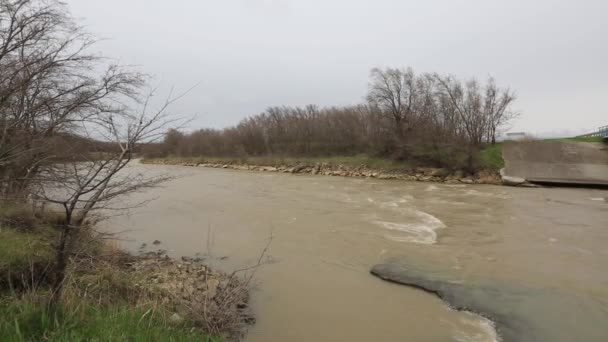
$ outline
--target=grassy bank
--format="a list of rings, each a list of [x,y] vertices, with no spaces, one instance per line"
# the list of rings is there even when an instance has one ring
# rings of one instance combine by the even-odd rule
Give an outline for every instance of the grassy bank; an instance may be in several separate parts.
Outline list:
[[[248,288],[241,283],[239,278],[211,270],[201,263],[177,261],[157,252],[150,252],[137,256],[132,256],[112,246],[92,238],[86,245],[82,241],[77,245],[85,247],[76,250],[72,255],[69,276],[61,302],[56,306],[50,305],[54,260],[54,244],[58,236],[51,223],[53,214],[35,215],[25,206],[0,206],[0,341],[215,341],[236,340],[242,336],[244,323],[251,323],[251,317],[238,310],[246,305]]]
[[[171,322],[169,313],[165,311],[156,304],[145,304],[134,306],[127,303],[123,304],[105,305],[82,299],[71,299],[69,303],[65,303],[58,309],[50,310],[48,304],[48,294],[40,290],[22,294],[6,295],[0,299],[0,341],[150,341],[221,341],[190,330],[187,323],[175,324]]]
[[[477,158],[479,167],[483,169],[491,170],[496,171],[502,169],[505,165],[505,163],[502,155],[502,151],[503,143],[498,143],[494,145],[490,145],[479,151]]]
[[[411,170],[416,168],[431,167],[419,161],[397,160],[364,154],[358,154],[356,155],[332,156],[302,157],[282,156],[251,156],[235,157],[231,156],[221,157],[209,157],[205,156],[193,157],[188,157],[170,156],[166,158],[158,158],[144,159],[143,162],[158,160],[172,160],[180,163],[203,164],[235,164],[267,166],[294,166],[302,164],[313,165],[319,164],[340,165],[355,168],[363,166],[370,169],[387,172],[399,172]],[[505,166],[502,157],[502,144],[490,145],[481,150],[476,156],[477,166],[478,170],[485,170],[496,171]]]

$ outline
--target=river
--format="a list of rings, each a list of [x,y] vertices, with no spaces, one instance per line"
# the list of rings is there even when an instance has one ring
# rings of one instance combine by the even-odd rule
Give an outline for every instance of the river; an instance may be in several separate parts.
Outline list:
[[[498,339],[490,321],[474,314],[453,310],[438,298],[423,291],[383,281],[368,274],[371,267],[390,258],[406,256],[421,263],[457,274],[459,281],[489,279],[498,284],[512,284],[567,293],[584,299],[578,310],[587,324],[597,329],[592,336],[608,337],[607,324],[608,312],[608,191],[576,188],[534,189],[482,185],[440,184],[322,176],[284,174],[170,166],[136,165],[131,169],[154,173],[167,173],[179,177],[160,188],[131,196],[126,204],[156,198],[145,205],[108,221],[114,230],[124,230],[125,247],[134,251],[142,244],[158,240],[174,256],[208,253],[214,255],[218,267],[229,269],[253,264],[272,236],[265,263],[256,273],[257,284],[251,300],[258,320],[246,337],[249,342],[285,341],[493,341]]]

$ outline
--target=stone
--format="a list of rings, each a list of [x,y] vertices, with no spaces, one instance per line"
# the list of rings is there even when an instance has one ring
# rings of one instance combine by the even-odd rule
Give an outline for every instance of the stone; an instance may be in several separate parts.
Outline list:
[[[505,170],[501,168],[500,173],[503,185],[514,186],[519,186],[524,184],[527,182],[526,179],[519,177],[509,176],[505,174]]]
[[[177,313],[173,313],[169,318],[169,320],[172,324],[179,325],[179,324],[183,323],[184,319],[178,314]]]
[[[299,173],[307,168],[308,166],[304,164],[299,164],[301,165],[298,165],[292,169],[292,173]]]
[[[453,176],[454,178],[459,179],[464,177],[464,172],[461,170],[456,170],[455,172],[454,170]]]
[[[217,290],[219,286],[220,282],[218,279],[211,279],[206,282],[207,287],[207,292],[209,297],[212,298],[217,294]]]
[[[447,175],[447,171],[445,169],[441,168],[418,168],[417,171],[425,176],[436,177],[443,177]]]

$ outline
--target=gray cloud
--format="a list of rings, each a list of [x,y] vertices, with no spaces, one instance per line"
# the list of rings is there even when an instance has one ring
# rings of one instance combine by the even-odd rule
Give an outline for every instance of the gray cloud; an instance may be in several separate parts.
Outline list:
[[[183,114],[200,114],[192,124],[197,127],[222,127],[234,124],[242,118],[259,112],[271,105],[304,105],[310,103],[325,105],[340,105],[360,102],[365,94],[369,69],[375,66],[411,66],[419,72],[434,71],[465,77],[484,78],[491,74],[501,84],[516,90],[519,96],[516,106],[524,114],[512,129],[537,133],[570,131],[576,134],[608,123],[607,110],[602,100],[608,95],[608,46],[605,42],[608,32],[605,16],[608,11],[608,2],[597,0],[578,1],[538,0],[487,1],[441,0],[419,1],[379,0],[178,0],[174,1],[140,0],[70,0],[69,4],[73,12],[94,34],[107,39],[96,47],[108,56],[118,58],[122,63],[137,65],[144,71],[156,75],[160,83],[184,89],[200,82],[198,87],[173,108]]]

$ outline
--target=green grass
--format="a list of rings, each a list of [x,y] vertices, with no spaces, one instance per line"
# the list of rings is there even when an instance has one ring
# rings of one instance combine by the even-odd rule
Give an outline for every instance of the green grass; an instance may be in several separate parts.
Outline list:
[[[111,263],[104,267],[99,265],[87,273],[73,272],[61,302],[55,310],[49,310],[49,283],[46,276],[54,261],[54,251],[52,245],[56,240],[57,232],[50,227],[49,220],[54,220],[53,215],[34,215],[25,207],[17,205],[3,205],[0,209],[0,342],[25,341],[183,341],[221,341],[204,336],[199,330],[192,330],[193,323],[182,319],[178,324],[171,319],[173,307],[156,302],[147,297],[138,297],[139,287],[135,285],[136,278],[127,277]]]
[[[53,252],[49,243],[39,235],[33,233],[0,226],[0,280],[2,280],[2,273],[11,272],[19,272],[28,271],[32,264],[41,263],[50,263],[53,257]]]
[[[30,287],[32,282],[37,283],[46,279],[47,272],[52,266],[54,259],[54,251],[52,245],[56,240],[57,232],[50,227],[52,221],[57,220],[57,215],[50,213],[35,215],[27,205],[2,203],[0,207],[0,291],[13,287]]]
[[[221,341],[217,339],[209,338],[197,332],[190,331],[185,322],[177,324],[171,322],[169,313],[163,311],[153,305],[135,307],[127,306],[101,306],[78,300],[54,310],[49,310],[46,297],[38,293],[34,295],[28,294],[19,299],[12,297],[7,297],[0,299],[0,342],[33,341],[127,341],[131,342],[158,341]]]
[[[478,154],[477,159],[479,166],[484,169],[495,170],[495,171],[499,170],[505,166],[505,164],[502,155],[502,143],[498,143],[494,145],[489,145],[480,150]]]

